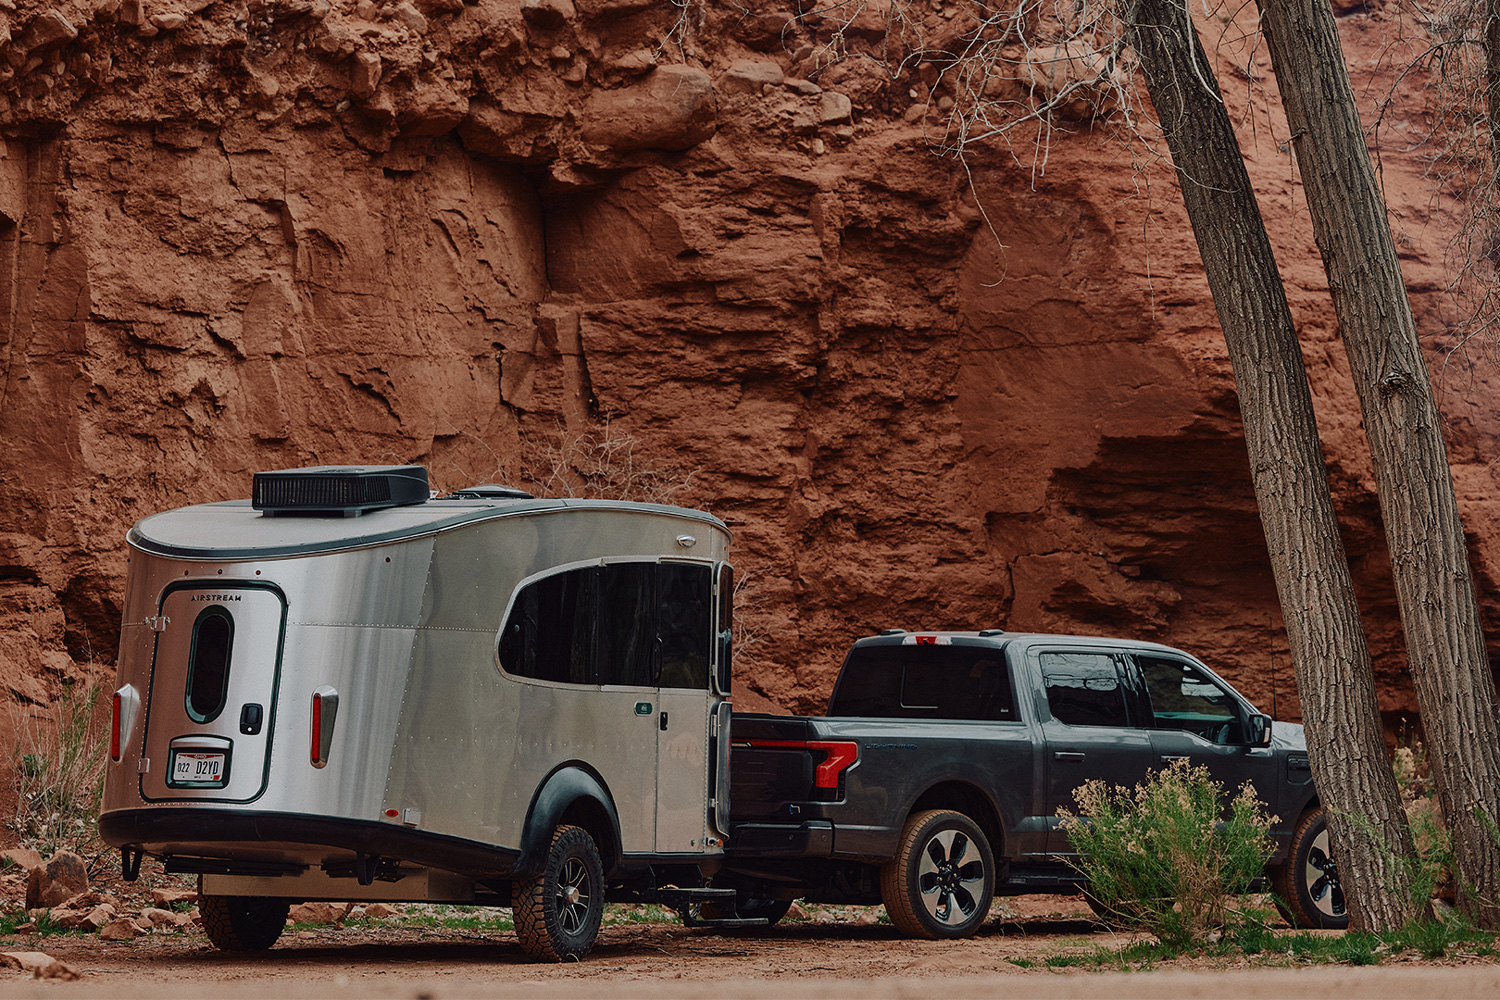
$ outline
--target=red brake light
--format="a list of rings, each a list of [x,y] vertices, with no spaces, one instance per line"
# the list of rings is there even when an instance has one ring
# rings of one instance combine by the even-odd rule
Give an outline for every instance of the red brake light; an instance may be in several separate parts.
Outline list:
[[[120,693],[116,692],[112,698],[112,715],[110,749],[111,760],[118,763],[121,759],[122,751],[122,698]]]
[[[314,693],[312,697],[311,710],[311,735],[310,758],[314,766],[321,766],[324,762],[321,757],[322,745],[322,696],[318,693]]]
[[[858,761],[858,743],[850,741],[781,741],[749,740],[749,746],[768,748],[801,748],[826,752],[827,757],[814,768],[814,787],[822,789],[837,789],[842,772]]]
[[[819,742],[808,743],[809,749],[822,750],[828,753],[828,757],[816,767],[814,775],[814,787],[833,789],[838,787],[840,774],[858,760],[858,744],[853,742]]]

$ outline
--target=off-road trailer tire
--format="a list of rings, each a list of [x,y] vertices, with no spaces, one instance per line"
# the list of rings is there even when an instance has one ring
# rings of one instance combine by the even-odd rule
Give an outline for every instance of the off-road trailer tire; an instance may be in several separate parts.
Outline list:
[[[534,877],[517,881],[511,891],[515,931],[522,949],[532,958],[545,961],[579,960],[593,948],[601,924],[604,905],[604,889],[602,865],[596,844],[588,832],[578,826],[562,825],[554,833],[543,870]]]
[[[199,908],[205,933],[217,948],[227,951],[260,951],[268,949],[278,940],[284,928],[290,907],[288,900],[259,897],[206,895],[199,900]]]

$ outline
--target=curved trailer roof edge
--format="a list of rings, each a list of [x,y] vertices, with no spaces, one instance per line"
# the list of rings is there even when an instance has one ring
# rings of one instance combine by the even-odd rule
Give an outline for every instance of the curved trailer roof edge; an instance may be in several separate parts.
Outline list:
[[[480,521],[570,510],[592,510],[647,513],[675,517],[712,526],[729,534],[729,527],[712,514],[683,507],[631,501],[570,499],[480,500],[438,499],[419,504],[371,511],[358,517],[269,516],[254,509],[248,499],[182,507],[143,518],[131,528],[126,538],[130,546],[150,554],[187,560],[228,561],[287,557],[336,552],[423,537]]]

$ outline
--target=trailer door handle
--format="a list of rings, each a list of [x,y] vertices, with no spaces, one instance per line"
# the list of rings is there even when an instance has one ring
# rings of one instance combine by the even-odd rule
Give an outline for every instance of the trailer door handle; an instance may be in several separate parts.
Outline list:
[[[1085,758],[1084,752],[1068,751],[1054,751],[1054,759],[1058,761],[1073,762],[1082,762]]]
[[[668,711],[663,711],[660,716],[660,731],[667,731],[668,727]]]

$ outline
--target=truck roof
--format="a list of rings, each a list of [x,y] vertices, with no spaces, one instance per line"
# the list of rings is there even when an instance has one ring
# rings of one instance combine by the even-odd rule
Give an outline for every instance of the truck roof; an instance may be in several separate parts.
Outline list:
[[[855,643],[856,647],[880,645],[940,646],[945,645],[985,645],[1001,647],[1017,642],[1046,642],[1073,645],[1103,645],[1170,652],[1184,655],[1182,650],[1156,642],[1106,636],[1004,631],[998,628],[975,631],[911,631],[891,629],[874,636],[862,638]]]

